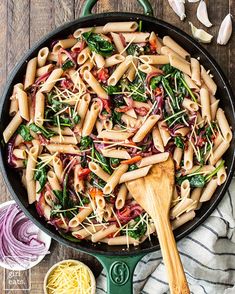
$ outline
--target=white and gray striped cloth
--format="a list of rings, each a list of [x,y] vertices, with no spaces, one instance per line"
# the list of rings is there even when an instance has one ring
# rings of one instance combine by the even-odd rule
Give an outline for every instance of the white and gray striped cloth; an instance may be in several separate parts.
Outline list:
[[[207,220],[192,233],[177,243],[182,262],[185,270],[190,289],[192,294],[235,294],[235,180],[233,180],[225,196],[219,205]],[[146,255],[139,263],[135,270],[133,286],[135,294],[141,293],[146,294],[158,294],[169,293],[169,287],[167,281],[166,270],[162,260],[160,251]],[[97,294],[104,294],[106,287],[106,278],[103,271],[97,280]]]

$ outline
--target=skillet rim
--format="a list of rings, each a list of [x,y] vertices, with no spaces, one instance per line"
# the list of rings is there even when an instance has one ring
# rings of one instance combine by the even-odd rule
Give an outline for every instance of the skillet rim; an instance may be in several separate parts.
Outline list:
[[[8,96],[9,89],[12,87],[14,79],[16,75],[27,60],[32,55],[50,38],[64,30],[68,29],[74,25],[78,25],[82,22],[89,21],[95,22],[96,19],[109,18],[121,16],[127,20],[135,19],[136,20],[151,21],[154,25],[158,25],[172,31],[186,39],[194,46],[197,52],[209,59],[217,73],[219,78],[227,92],[232,108],[233,116],[231,119],[235,122],[235,100],[232,89],[227,78],[218,64],[208,51],[201,46],[197,41],[180,29],[164,21],[158,19],[152,16],[148,16],[141,14],[125,12],[110,12],[106,13],[101,13],[80,18],[66,23],[51,31],[34,44],[24,55],[13,69],[11,72],[4,88],[3,94],[1,95],[0,108],[0,120],[2,116],[4,103]],[[82,245],[69,241],[65,239],[57,233],[47,228],[30,213],[18,197],[11,184],[7,174],[5,164],[3,158],[3,148],[1,148],[0,157],[0,165],[3,178],[11,195],[26,215],[32,221],[41,229],[58,242],[71,248],[90,254],[99,254],[109,256],[109,255],[118,256],[130,256],[149,253],[160,249],[159,244],[152,246],[150,242],[147,248],[137,248],[130,251],[123,251],[121,245],[119,251],[105,251],[102,249],[97,250],[95,246],[91,248],[87,248],[86,245]],[[176,241],[178,241],[192,232],[203,222],[207,219],[214,210],[225,195],[227,189],[232,179],[233,173],[235,169],[235,154],[234,152],[231,161],[231,167],[228,173],[228,176],[225,184],[223,184],[222,188],[215,200],[208,210],[190,226],[181,233],[175,236]],[[108,249],[112,248],[110,245]]]

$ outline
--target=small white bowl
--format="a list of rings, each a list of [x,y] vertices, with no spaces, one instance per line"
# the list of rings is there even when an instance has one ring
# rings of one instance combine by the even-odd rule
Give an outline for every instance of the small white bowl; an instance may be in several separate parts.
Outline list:
[[[37,259],[37,260],[31,262],[29,261],[27,266],[24,267],[20,265],[16,264],[10,265],[6,262],[4,262],[0,261],[0,266],[7,269],[11,270],[15,270],[20,271],[27,270],[35,266],[40,262],[42,261],[46,254],[42,255],[40,255]],[[44,242],[47,250],[48,252],[51,242],[51,237],[39,229],[38,238],[40,241]],[[11,200],[0,204],[0,210],[4,207],[17,203],[13,200]]]
[[[50,275],[56,267],[57,267],[61,264],[70,262],[76,265],[81,265],[88,270],[90,276],[91,282],[91,294],[95,294],[96,290],[96,281],[93,273],[89,267],[82,262],[77,260],[72,259],[68,259],[59,262],[53,265],[48,271],[45,276],[44,281],[43,287],[44,293],[44,294],[48,294],[49,293],[47,287],[47,282]]]

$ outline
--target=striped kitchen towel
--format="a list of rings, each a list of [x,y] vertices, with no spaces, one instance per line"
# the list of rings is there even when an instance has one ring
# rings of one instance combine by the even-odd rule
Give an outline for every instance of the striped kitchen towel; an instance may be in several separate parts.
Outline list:
[[[192,233],[177,243],[178,247],[189,285],[192,294],[235,294],[235,180],[233,180],[225,196],[219,205],[207,220]],[[158,294],[169,293],[169,287],[167,281],[166,270],[162,260],[160,251],[146,255],[137,265],[134,276],[134,293],[153,294]],[[97,294],[104,294],[106,287],[106,278],[103,271],[97,280]]]

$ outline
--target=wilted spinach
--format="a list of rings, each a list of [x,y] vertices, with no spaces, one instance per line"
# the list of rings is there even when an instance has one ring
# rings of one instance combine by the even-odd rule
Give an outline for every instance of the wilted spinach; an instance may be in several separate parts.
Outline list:
[[[17,130],[17,133],[21,135],[25,142],[26,141],[31,141],[33,138],[30,133],[30,129],[25,125],[20,125]]]

